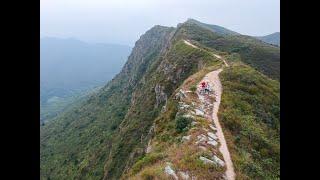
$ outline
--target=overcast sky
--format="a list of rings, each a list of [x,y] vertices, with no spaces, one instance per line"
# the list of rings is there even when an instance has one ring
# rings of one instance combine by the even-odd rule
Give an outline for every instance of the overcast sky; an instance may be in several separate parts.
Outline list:
[[[76,38],[84,41],[91,42],[112,43],[125,44],[133,46],[135,41],[146,31],[155,25],[173,26],[175,27],[178,23],[183,22],[190,18],[206,23],[219,25],[243,34],[258,36],[280,31],[280,0],[40,0],[41,4],[41,22],[40,37],[49,36],[67,38]]]

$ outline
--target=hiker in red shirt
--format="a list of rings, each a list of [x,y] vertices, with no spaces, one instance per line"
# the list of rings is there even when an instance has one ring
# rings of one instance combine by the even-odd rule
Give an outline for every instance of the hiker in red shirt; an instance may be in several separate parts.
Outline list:
[[[205,88],[206,87],[206,83],[204,82],[202,82],[201,85],[202,88]]]
[[[201,84],[201,88],[200,93],[204,93],[205,91],[206,86],[206,82],[202,82]]]

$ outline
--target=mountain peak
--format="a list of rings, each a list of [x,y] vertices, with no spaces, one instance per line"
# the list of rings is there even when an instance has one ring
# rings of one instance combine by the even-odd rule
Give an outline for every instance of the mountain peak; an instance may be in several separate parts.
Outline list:
[[[211,31],[220,35],[239,35],[241,34],[234,31],[228,29],[221,26],[219,26],[217,25],[204,23],[194,19],[190,18],[189,17],[185,23],[197,24],[198,25],[202,27],[210,30]]]

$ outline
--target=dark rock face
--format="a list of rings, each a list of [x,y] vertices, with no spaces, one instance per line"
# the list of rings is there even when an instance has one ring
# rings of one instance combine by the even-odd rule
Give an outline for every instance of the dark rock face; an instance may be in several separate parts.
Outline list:
[[[122,72],[128,76],[129,76],[129,83],[133,85],[138,81],[139,81],[142,76],[146,71],[147,69],[152,63],[156,59],[155,57],[160,55],[166,45],[168,45],[168,40],[169,36],[168,35],[174,28],[170,28],[161,26],[156,26],[149,30],[136,42],[131,54],[128,59],[127,63],[124,66]]]
[[[158,84],[155,86],[156,102],[155,106],[156,108],[163,102],[167,103],[165,102],[167,102],[167,95],[168,94],[164,93],[164,87]]]

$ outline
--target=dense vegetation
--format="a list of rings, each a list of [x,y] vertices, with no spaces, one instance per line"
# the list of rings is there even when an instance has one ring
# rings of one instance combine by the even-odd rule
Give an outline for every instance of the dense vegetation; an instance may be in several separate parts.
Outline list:
[[[222,99],[223,111],[219,115],[223,120],[233,113],[238,113],[240,119],[233,118],[223,123],[229,135],[228,142],[235,143],[251,142],[252,138],[258,143],[247,147],[240,146],[238,150],[232,146],[237,170],[241,177],[259,178],[266,177],[273,179],[277,177],[278,159],[278,131],[279,125],[278,82],[269,78],[250,67],[239,62],[240,58],[247,63],[252,61],[256,68],[264,73],[263,68],[267,69],[273,75],[277,74],[277,70],[274,71],[272,62],[278,61],[277,56],[278,50],[256,41],[251,42],[247,37],[233,37],[222,36],[198,25],[188,22],[173,28],[156,26],[145,33],[136,43],[130,56],[120,73],[105,86],[74,107],[66,111],[40,128],[41,167],[41,179],[119,179],[139,173],[145,179],[156,177],[163,178],[163,164],[156,163],[166,158],[176,160],[179,168],[192,169],[202,178],[207,178],[213,174],[204,173],[209,171],[218,176],[224,170],[202,164],[197,159],[198,155],[207,156],[206,154],[199,154],[196,149],[175,146],[191,122],[187,119],[176,117],[178,102],[174,98],[177,88],[192,75],[193,82],[189,85],[189,89],[195,90],[196,83],[208,72],[221,66],[222,62],[213,56],[211,52],[220,53],[229,57],[228,61],[234,62],[233,66],[222,74],[222,84],[226,87]],[[160,144],[153,153],[146,155],[145,150],[151,138]],[[197,49],[185,44],[181,39],[188,39],[202,49]],[[249,47],[250,51],[241,50],[233,51],[231,50],[244,44]],[[233,129],[235,123],[243,123],[240,128],[241,136]],[[175,155],[183,150],[187,156],[181,157]],[[247,161],[243,161],[246,156],[238,152],[244,152],[251,158]],[[261,69],[257,58],[265,63]],[[271,164],[272,170],[267,167],[267,163]],[[223,42],[221,47],[217,42]],[[246,104],[241,101],[251,101]],[[252,166],[244,163],[252,163]]]

